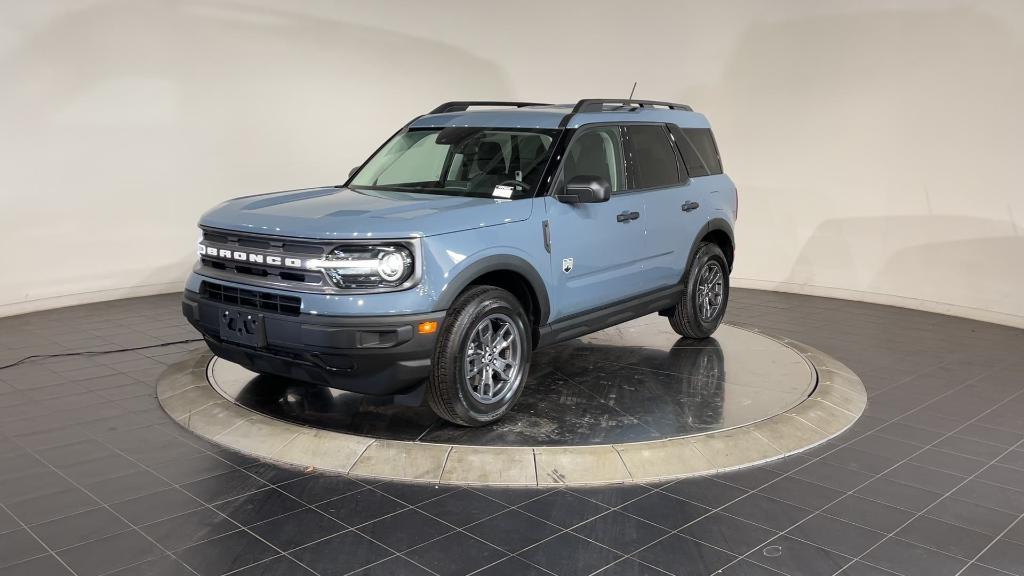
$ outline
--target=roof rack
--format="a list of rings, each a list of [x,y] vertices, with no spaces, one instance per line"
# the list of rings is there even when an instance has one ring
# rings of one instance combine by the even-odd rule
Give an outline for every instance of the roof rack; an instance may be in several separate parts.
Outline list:
[[[545,106],[550,104],[527,102],[502,101],[454,101],[441,104],[428,114],[437,114],[451,112],[459,112],[467,110],[470,106],[514,107],[518,108],[529,106]]]
[[[582,99],[576,104],[571,113],[603,112],[605,104],[619,104],[623,107],[631,107],[648,108],[657,106],[666,107],[673,110],[693,111],[689,105],[658,101],[648,100],[612,99]]]

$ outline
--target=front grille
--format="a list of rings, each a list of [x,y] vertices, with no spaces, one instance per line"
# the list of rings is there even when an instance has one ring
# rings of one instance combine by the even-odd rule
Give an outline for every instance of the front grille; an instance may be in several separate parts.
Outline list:
[[[235,261],[211,258],[204,255],[200,257],[200,263],[206,275],[226,280],[236,281],[236,277],[243,277],[249,280],[238,279],[237,281],[244,282],[255,280],[261,284],[310,291],[322,291],[331,289],[322,272],[268,265],[260,263]],[[250,235],[224,231],[203,229],[203,243],[211,247],[235,250],[255,250],[265,255],[275,255],[281,257],[309,258],[322,256],[333,244],[329,242],[312,242],[266,236]]]
[[[227,304],[269,312],[297,316],[301,311],[301,297],[283,296],[273,293],[239,288],[203,281],[200,287],[201,296],[210,300]]]

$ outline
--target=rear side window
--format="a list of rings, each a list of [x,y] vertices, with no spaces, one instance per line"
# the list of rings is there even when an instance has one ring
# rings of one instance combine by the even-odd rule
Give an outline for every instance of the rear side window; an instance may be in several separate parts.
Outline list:
[[[676,128],[673,132],[676,137],[676,141],[688,172],[691,177],[695,177],[718,174],[722,174],[722,167],[717,147],[710,129],[694,128],[686,128],[682,129]]]
[[[674,185],[680,182],[676,156],[666,127],[662,125],[628,125],[626,129],[632,153],[632,160],[635,174],[632,188],[641,189]]]

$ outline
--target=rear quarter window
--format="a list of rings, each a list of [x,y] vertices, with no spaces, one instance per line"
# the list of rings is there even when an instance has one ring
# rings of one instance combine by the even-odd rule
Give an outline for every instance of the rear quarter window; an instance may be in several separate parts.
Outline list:
[[[690,177],[695,177],[718,174],[723,172],[718,150],[711,130],[704,128],[676,128],[672,129],[677,145],[684,161],[685,166]]]

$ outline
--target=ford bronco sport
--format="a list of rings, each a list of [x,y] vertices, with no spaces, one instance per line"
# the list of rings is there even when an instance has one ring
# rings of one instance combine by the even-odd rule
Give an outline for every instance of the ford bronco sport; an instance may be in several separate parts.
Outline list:
[[[251,370],[365,394],[394,396],[399,403],[421,403],[424,396],[438,416],[460,425],[478,426],[500,419],[522,394],[533,350],[658,311],[685,338],[705,338],[717,330],[727,307],[737,201],[735,185],[724,173],[707,119],[684,105],[651,101],[586,99],[572,106],[509,102],[449,102],[408,123],[350,174],[344,185],[249,196],[224,202],[202,216],[198,261],[184,291],[183,313],[205,338],[214,354]]]

